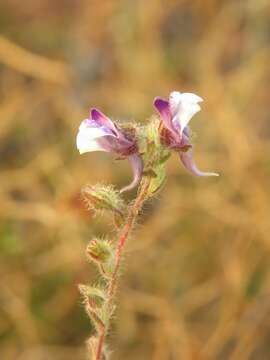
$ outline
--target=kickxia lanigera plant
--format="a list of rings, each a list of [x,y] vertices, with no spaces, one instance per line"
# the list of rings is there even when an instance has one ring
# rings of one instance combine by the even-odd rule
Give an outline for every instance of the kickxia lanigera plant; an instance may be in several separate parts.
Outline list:
[[[122,159],[128,159],[133,169],[133,182],[119,191],[115,190],[113,186],[98,185],[88,186],[82,189],[82,195],[88,207],[97,213],[105,211],[111,212],[114,219],[115,240],[111,239],[97,238],[92,239],[87,246],[86,253],[88,259],[96,264],[101,276],[98,286],[79,285],[86,311],[95,327],[96,332],[88,341],[89,356],[91,360],[108,360],[109,352],[104,342],[109,329],[111,319],[115,309],[115,295],[124,246],[133,228],[137,217],[145,201],[157,194],[165,180],[165,162],[169,158],[171,151],[177,151],[183,164],[188,171],[197,176],[217,176],[216,173],[200,171],[195,164],[192,155],[191,131],[188,126],[190,120],[201,108],[199,104],[203,99],[193,93],[182,93],[174,91],[170,95],[168,100],[157,97],[154,101],[154,105],[161,118],[153,117],[146,125],[128,124],[120,125],[114,122],[97,109],[92,109],[89,117],[81,123],[77,137],[77,148],[81,154],[94,151],[102,151],[109,152]],[[121,198],[121,193],[132,189],[138,186],[137,194],[134,200],[128,204]]]

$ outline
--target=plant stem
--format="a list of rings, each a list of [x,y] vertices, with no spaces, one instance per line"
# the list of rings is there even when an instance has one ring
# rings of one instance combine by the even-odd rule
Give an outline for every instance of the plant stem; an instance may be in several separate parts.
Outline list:
[[[133,228],[136,219],[138,214],[141,209],[143,204],[148,197],[148,190],[150,183],[150,178],[144,178],[141,183],[137,196],[133,204],[129,209],[126,222],[121,231],[115,252],[115,256],[116,260],[112,276],[108,283],[107,298],[107,303],[110,311],[113,312],[113,301],[116,289],[117,282],[119,270],[120,266],[124,247],[129,235]],[[104,331],[99,334],[97,352],[96,356],[96,360],[102,360],[103,347],[106,334],[106,328]]]
[[[97,360],[102,360],[103,347],[105,338],[105,327],[100,333],[99,335],[97,348],[96,359]]]
[[[142,181],[140,189],[134,203],[130,208],[128,213],[127,220],[119,237],[118,244],[116,250],[116,262],[112,277],[108,289],[108,294],[110,301],[113,297],[115,292],[118,273],[121,261],[121,258],[124,246],[132,229],[135,222],[137,216],[143,204],[147,197],[147,191],[151,181],[147,178]]]

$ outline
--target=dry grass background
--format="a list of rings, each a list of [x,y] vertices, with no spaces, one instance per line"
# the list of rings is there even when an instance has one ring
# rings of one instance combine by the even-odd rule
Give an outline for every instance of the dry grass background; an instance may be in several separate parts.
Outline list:
[[[129,181],[131,175],[128,163],[114,161],[110,155],[98,153],[79,156],[74,144],[78,125],[87,114],[90,106],[94,105],[116,118],[144,121],[154,112],[151,103],[155,95],[167,96],[170,90],[193,91],[204,97],[203,110],[191,123],[196,134],[196,160],[201,168],[221,172],[220,179],[200,179],[191,177],[181,167],[176,155],[169,160],[167,183],[159,198],[146,206],[144,216],[128,246],[119,296],[119,305],[110,340],[114,349],[112,359],[150,359],[154,360],[225,359],[237,360],[270,359],[270,284],[269,263],[270,175],[269,74],[270,7],[268,0],[195,0],[191,1],[65,0],[54,1],[46,0],[0,0],[0,145],[1,161],[0,184],[0,358],[4,360],[81,360],[86,358],[83,343],[91,329],[79,300],[76,283],[95,279],[96,274],[84,257],[85,245],[92,235],[110,231],[107,219],[93,219],[79,200],[80,186],[101,181],[121,186]]]

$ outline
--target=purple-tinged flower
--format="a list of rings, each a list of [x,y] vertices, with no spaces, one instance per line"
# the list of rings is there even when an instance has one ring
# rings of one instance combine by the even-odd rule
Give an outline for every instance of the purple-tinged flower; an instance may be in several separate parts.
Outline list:
[[[218,174],[211,172],[203,172],[198,169],[193,159],[192,150],[192,145],[190,139],[190,130],[188,126],[189,122],[194,115],[201,110],[199,103],[203,101],[202,98],[192,93],[181,93],[174,90],[170,95],[168,101],[159,97],[155,98],[154,105],[161,117],[160,132],[161,142],[169,148],[178,151],[182,162],[188,171],[197,176],[218,176]]]
[[[136,140],[134,136],[126,131],[120,128],[110,119],[97,109],[91,109],[89,118],[82,121],[78,132],[76,141],[77,147],[80,153],[81,154],[94,151],[103,151],[112,153],[124,158],[128,158],[131,164],[133,171],[133,182],[121,190],[121,192],[127,191],[132,189],[139,184],[142,177],[143,169],[143,162],[138,153],[138,149]]]

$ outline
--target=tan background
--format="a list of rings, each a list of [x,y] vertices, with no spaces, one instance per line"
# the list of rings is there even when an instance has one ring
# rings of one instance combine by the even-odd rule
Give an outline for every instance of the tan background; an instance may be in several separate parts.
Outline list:
[[[95,219],[85,211],[79,197],[80,188],[87,183],[106,182],[121,186],[130,180],[131,172],[127,162],[117,162],[108,154],[98,153],[79,156],[75,146],[75,138],[79,122],[87,116],[89,107],[95,105],[114,118],[144,121],[153,113],[152,102],[155,95],[166,96],[171,90],[192,91],[204,97],[203,110],[191,123],[196,135],[195,157],[201,169],[221,172],[221,178],[195,178],[187,174],[174,154],[169,161],[167,183],[159,197],[147,205],[135,235],[129,241],[119,293],[117,314],[110,338],[113,360],[150,359],[154,360],[225,359],[270,359],[270,285],[269,262],[270,177],[269,68],[270,8],[267,0],[136,1],[60,0],[1,0],[0,5],[0,218],[0,358],[4,360],[85,360],[84,341],[92,331],[79,300],[76,283],[94,281],[96,274],[94,268],[86,262],[84,251],[87,241],[95,234],[110,233],[110,219]]]

